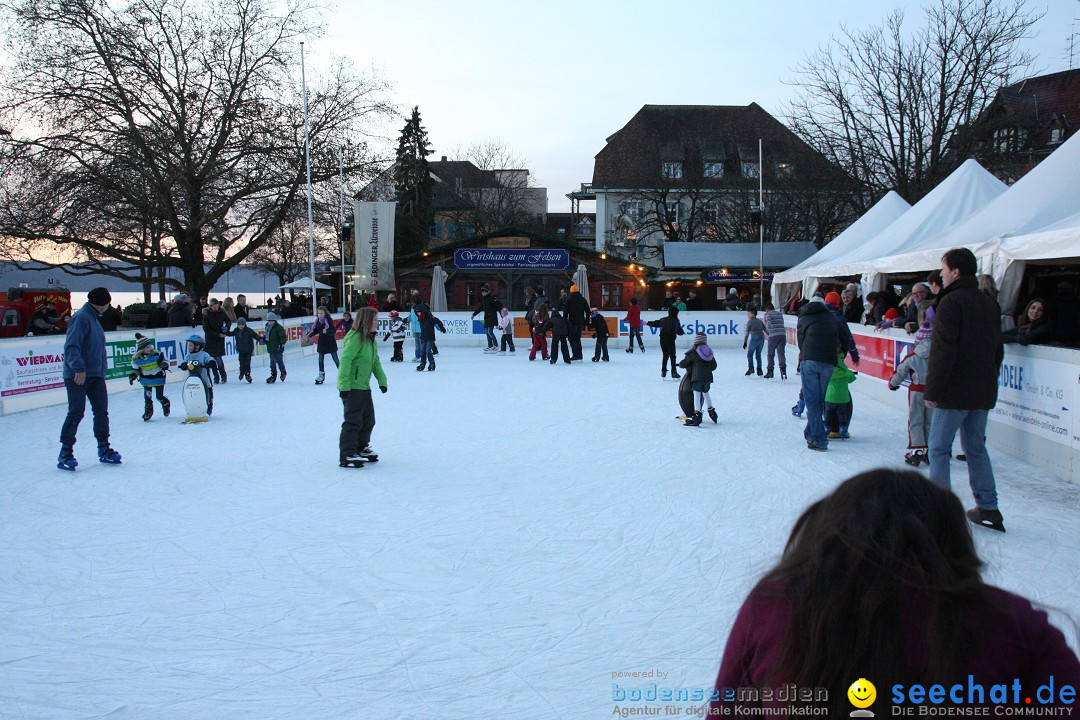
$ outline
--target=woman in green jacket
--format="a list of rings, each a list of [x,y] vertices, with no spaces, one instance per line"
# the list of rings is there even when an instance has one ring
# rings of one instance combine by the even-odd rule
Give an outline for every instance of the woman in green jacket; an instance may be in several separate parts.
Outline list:
[[[365,462],[374,462],[379,459],[369,443],[375,420],[374,407],[369,382],[372,375],[376,378],[379,388],[383,393],[387,392],[387,380],[380,363],[376,339],[377,312],[374,308],[366,307],[358,311],[353,328],[345,335],[336,384],[345,409],[339,443],[340,467],[362,468]]]

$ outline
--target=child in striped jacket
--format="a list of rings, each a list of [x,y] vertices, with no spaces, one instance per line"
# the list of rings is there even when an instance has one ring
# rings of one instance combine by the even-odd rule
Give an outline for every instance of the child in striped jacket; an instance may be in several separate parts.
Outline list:
[[[786,379],[786,357],[785,353],[786,335],[783,314],[775,309],[773,304],[769,303],[764,306],[765,313],[763,320],[767,338],[767,371],[763,378],[768,379],[774,378],[774,353],[778,361],[781,379]]]
[[[169,362],[155,347],[152,339],[136,332],[137,344],[137,349],[131,360],[132,371],[129,375],[129,383],[133,384],[137,378],[143,388],[144,402],[143,421],[149,421],[154,413],[153,398],[155,393],[158,400],[161,405],[163,416],[168,417],[170,413],[170,402],[164,393],[164,389],[166,373],[169,369]]]

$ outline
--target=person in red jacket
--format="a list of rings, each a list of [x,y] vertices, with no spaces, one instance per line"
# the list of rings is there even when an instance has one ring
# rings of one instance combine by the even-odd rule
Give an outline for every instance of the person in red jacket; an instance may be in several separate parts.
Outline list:
[[[710,703],[716,717],[755,713],[744,708],[812,704],[739,699],[738,688],[772,688],[825,689],[827,717],[843,718],[852,713],[847,689],[866,678],[877,687],[875,717],[915,714],[914,704],[927,703],[937,685],[944,690],[932,704],[961,710],[1002,704],[991,692],[993,685],[1007,685],[1009,709],[1036,707],[1067,707],[1073,702],[1057,690],[1080,687],[1080,663],[1060,632],[1027,599],[984,583],[962,504],[956,496],[913,471],[881,468],[849,478],[828,496],[810,506],[795,523],[780,562],[757,583],[740,610],[728,639]],[[1053,683],[1055,691],[1039,696],[1039,687]]]
[[[642,325],[637,298],[631,298],[629,307],[624,321],[628,324],[629,334],[628,345],[625,351],[632,354],[634,350],[633,344],[635,335],[640,349],[644,353],[644,347],[642,339]]]

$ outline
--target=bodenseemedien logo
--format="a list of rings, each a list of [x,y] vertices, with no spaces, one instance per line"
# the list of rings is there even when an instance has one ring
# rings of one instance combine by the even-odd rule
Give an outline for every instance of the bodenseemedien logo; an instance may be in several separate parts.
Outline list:
[[[857,709],[850,713],[850,717],[874,717],[874,713],[868,709],[874,702],[876,698],[876,688],[871,682],[864,678],[858,678],[849,688],[847,694],[849,701]]]

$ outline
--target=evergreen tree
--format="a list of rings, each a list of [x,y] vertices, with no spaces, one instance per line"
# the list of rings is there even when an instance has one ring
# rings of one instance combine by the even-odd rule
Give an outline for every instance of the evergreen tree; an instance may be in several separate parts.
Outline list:
[[[421,124],[418,107],[414,107],[412,114],[402,130],[398,145],[393,177],[397,201],[396,233],[396,254],[403,255],[423,249],[426,245],[429,234],[429,228],[433,220],[432,205],[432,183],[427,158],[433,152],[430,148],[426,131]]]

